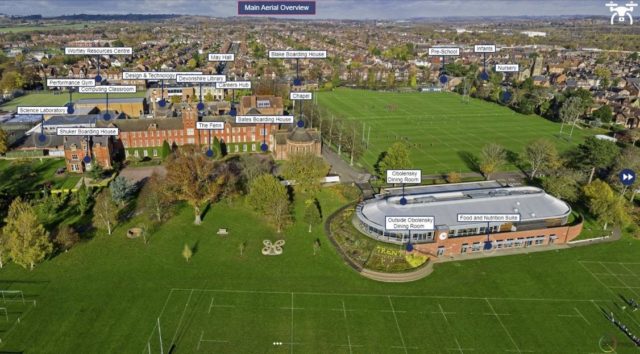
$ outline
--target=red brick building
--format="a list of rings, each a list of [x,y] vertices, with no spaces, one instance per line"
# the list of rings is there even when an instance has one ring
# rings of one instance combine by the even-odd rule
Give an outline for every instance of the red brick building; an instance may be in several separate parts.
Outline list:
[[[564,244],[576,238],[582,230],[582,223],[569,221],[572,211],[569,205],[535,187],[504,187],[492,181],[406,188],[404,196],[399,189],[388,190],[375,197],[359,204],[354,215],[354,225],[363,233],[380,241],[398,244],[412,243],[415,249],[436,257],[482,252],[488,254],[505,249],[535,247],[553,244]],[[429,230],[386,230],[386,217],[396,217],[409,216],[434,216],[434,228]],[[503,214],[519,215],[519,221],[505,222],[459,222],[458,214]],[[407,203],[400,202],[403,197]]]
[[[67,171],[70,172],[82,173],[90,170],[98,164],[105,169],[112,169],[113,145],[111,136],[66,136],[64,139],[64,154]]]

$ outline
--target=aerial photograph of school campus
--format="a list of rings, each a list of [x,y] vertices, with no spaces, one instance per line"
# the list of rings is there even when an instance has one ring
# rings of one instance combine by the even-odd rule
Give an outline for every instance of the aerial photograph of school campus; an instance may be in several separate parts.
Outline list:
[[[300,353],[555,354],[640,353],[640,100],[640,8],[635,0],[575,0],[155,0],[0,0],[0,353]]]

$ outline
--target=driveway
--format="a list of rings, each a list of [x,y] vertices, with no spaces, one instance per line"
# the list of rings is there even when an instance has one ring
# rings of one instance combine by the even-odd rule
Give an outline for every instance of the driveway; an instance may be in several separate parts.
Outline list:
[[[164,166],[148,166],[146,167],[126,167],[121,171],[119,175],[124,177],[131,182],[137,183],[151,176],[154,172],[161,176],[166,175],[166,170]]]

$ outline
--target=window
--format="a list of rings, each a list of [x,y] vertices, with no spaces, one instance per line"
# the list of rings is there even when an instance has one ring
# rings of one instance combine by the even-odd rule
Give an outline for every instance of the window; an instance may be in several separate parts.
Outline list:
[[[462,254],[466,253],[468,248],[468,244],[467,243],[463,243],[465,244],[462,244],[461,250],[461,254]]]
[[[545,236],[539,236],[535,238],[535,245],[542,245],[544,242]]]
[[[158,152],[157,149],[153,149],[153,156],[156,157],[158,156]]]
[[[549,237],[549,244],[554,244],[556,239],[557,239],[557,236],[555,234],[551,234]]]
[[[254,151],[255,153],[256,149],[256,144],[251,144],[251,151]]]
[[[144,149],[143,152],[144,157],[148,157],[148,150],[146,149]]]
[[[188,128],[187,131],[187,135],[192,136],[194,135],[194,129],[192,128]]]
[[[247,144],[243,144],[243,152],[246,152],[247,150]]]
[[[76,164],[71,164],[70,167],[71,165],[71,170],[74,171],[79,171],[79,166]]]
[[[234,150],[235,152],[239,152],[239,145],[235,145],[235,149]]]
[[[501,249],[504,245],[504,240],[497,240],[496,239],[495,244],[496,249]]]
[[[134,155],[135,157],[139,157],[139,151],[138,150],[134,150]]]
[[[514,247],[522,247],[524,243],[523,242],[523,238],[518,238],[515,240]]]
[[[479,242],[474,242],[472,246],[472,250],[473,252],[477,252],[481,250],[481,243]]]
[[[513,239],[510,238],[506,240],[504,247],[507,248],[511,248],[513,245]]]
[[[74,160],[78,160],[78,155],[76,154],[72,154],[71,159]]]

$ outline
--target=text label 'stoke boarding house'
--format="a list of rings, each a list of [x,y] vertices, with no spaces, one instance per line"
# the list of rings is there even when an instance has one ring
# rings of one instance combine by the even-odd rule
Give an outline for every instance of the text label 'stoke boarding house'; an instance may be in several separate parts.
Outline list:
[[[403,196],[401,188],[387,189],[373,198],[362,202],[357,207],[353,222],[357,228],[367,235],[380,241],[399,244],[411,242],[417,250],[437,256],[456,255],[474,252],[491,252],[498,250],[566,243],[579,235],[582,229],[582,222],[571,224],[569,218],[572,212],[568,204],[548,194],[544,190],[531,186],[515,187],[504,187],[493,181],[431,186],[423,186],[406,188]],[[389,221],[404,217],[430,217],[433,221],[432,227],[414,228],[409,227],[405,229],[389,226]],[[497,218],[490,216],[501,213],[504,217]],[[402,205],[401,200],[406,197],[406,205]]]

